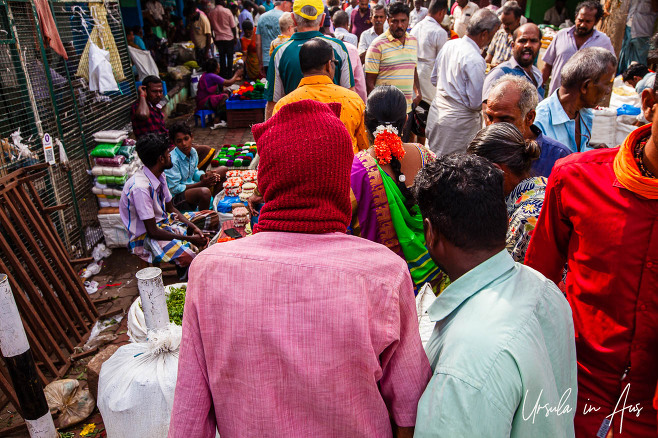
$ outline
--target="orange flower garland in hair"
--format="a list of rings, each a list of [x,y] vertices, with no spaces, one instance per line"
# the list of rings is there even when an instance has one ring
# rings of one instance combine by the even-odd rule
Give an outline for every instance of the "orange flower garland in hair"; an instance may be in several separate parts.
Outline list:
[[[375,138],[374,143],[375,152],[377,160],[380,165],[390,163],[393,156],[399,160],[403,158],[406,152],[403,147],[402,141],[398,134],[397,129],[391,125],[387,124],[388,125],[379,125],[376,129],[374,135]]]

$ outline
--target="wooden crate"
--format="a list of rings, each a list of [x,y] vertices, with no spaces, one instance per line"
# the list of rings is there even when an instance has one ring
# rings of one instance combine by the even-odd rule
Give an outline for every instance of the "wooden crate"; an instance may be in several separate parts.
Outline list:
[[[254,108],[256,109],[227,110],[227,124],[228,128],[250,128],[254,124],[260,123],[264,122],[264,108]]]

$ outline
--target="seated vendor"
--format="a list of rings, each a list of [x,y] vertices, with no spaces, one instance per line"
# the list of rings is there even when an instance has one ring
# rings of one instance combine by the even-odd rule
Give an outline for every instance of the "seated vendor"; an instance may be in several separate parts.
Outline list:
[[[653,88],[653,82],[656,74],[650,70],[647,66],[637,63],[632,63],[622,74],[622,78],[625,83],[633,87],[638,94],[641,94],[643,90],[649,88],[649,89]]]
[[[225,79],[219,76],[220,67],[216,59],[212,58],[205,63],[205,72],[199,80],[198,89],[196,98],[197,106],[197,110],[212,110],[215,114],[215,123],[218,124],[223,119],[225,119],[225,103],[229,96],[228,92],[224,92],[224,87],[230,86],[242,79],[243,69],[237,69],[234,75],[231,79]]]
[[[128,250],[145,261],[154,263],[172,262],[182,269],[188,267],[198,252],[208,244],[209,240],[219,229],[219,218],[216,212],[207,210],[182,214],[174,207],[164,172],[172,167],[171,150],[168,138],[164,135],[146,134],[137,141],[136,150],[144,166],[133,175],[125,184],[120,201],[120,217],[129,234]]]
[[[198,168],[199,162],[198,151],[192,146],[193,136],[189,127],[183,122],[178,122],[170,128],[170,141],[177,147],[170,153],[173,166],[165,171],[168,187],[173,197],[172,201],[174,206],[179,210],[184,211],[204,210],[209,209],[211,198],[221,190],[228,169],[223,167],[205,172]]]
[[[150,75],[145,78],[138,90],[138,100],[132,105],[131,112],[131,120],[134,134],[137,139],[149,133],[169,134],[165,124],[165,116],[161,109],[157,105],[163,98],[163,88],[162,81],[159,77]]]

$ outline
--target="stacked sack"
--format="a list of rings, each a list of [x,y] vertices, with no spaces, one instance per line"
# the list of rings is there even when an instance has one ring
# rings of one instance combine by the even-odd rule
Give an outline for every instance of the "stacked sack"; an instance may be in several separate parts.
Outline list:
[[[108,208],[114,209],[119,207],[119,199],[124,185],[128,178],[139,168],[140,164],[135,151],[135,141],[127,138],[127,133],[123,131],[102,131],[94,134],[94,138],[98,144],[90,154],[94,160],[94,166],[91,171],[94,178],[94,184],[92,191],[98,198],[101,209]],[[108,210],[104,212],[116,212],[113,210]]]
[[[245,144],[231,145],[227,144],[223,145],[214,161],[216,166],[225,166],[231,168],[248,168],[257,153],[256,143],[250,142]]]
[[[90,152],[94,166],[90,169],[95,181],[91,191],[97,196],[100,207],[98,219],[105,236],[107,247],[121,247],[127,245],[128,237],[119,215],[119,203],[124,184],[141,165],[135,151],[135,141],[127,138],[128,132],[112,130],[98,132],[92,136],[98,145]]]

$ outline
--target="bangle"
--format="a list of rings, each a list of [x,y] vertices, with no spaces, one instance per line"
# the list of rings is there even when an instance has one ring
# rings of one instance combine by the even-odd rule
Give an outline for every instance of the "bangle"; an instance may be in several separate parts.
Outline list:
[[[254,190],[254,195],[261,197],[262,197],[262,194],[259,192],[258,187],[258,185]]]

